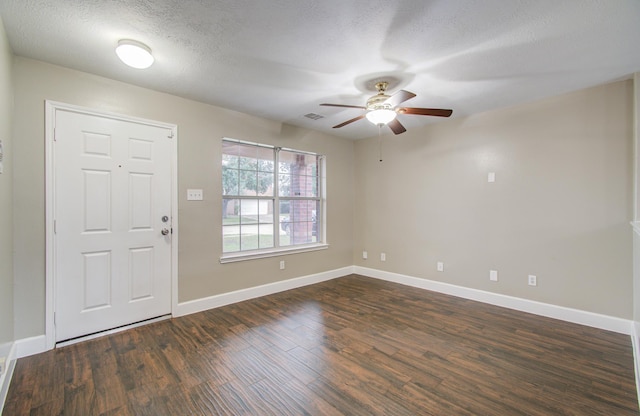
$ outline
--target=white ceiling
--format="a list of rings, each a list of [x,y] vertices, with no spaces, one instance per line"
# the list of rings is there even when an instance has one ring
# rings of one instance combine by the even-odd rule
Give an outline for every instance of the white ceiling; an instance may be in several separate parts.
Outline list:
[[[323,102],[362,105],[373,92],[370,80],[396,80],[393,91],[402,88],[418,94],[405,106],[453,108],[455,118],[625,78],[640,70],[640,0],[630,0],[226,0],[0,0],[0,12],[12,49],[17,54],[258,116],[354,139],[377,135],[379,130],[365,119],[336,130],[332,126],[361,114],[361,110],[320,107]],[[148,70],[134,70],[121,63],[113,51],[119,39],[131,38],[150,45],[157,62]],[[440,118],[401,114],[398,119],[410,130]],[[311,112],[325,117],[315,121],[303,116]]]

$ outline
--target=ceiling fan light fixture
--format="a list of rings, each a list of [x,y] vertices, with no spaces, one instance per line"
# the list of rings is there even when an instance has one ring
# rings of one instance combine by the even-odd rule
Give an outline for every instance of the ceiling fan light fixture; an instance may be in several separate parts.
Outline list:
[[[372,110],[366,113],[366,117],[369,121],[375,125],[385,125],[395,119],[397,114],[394,110],[388,109],[378,109]]]
[[[149,47],[142,43],[134,40],[126,39],[118,41],[118,45],[116,48],[116,53],[121,60],[128,66],[138,69],[145,69],[150,67],[154,62],[154,58]]]

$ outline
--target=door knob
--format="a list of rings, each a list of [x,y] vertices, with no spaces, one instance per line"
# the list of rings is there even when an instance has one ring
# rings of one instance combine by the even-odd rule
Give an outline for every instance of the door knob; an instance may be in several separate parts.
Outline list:
[[[161,234],[166,236],[167,235],[169,234],[169,230],[167,228],[163,228],[165,229],[162,229]]]

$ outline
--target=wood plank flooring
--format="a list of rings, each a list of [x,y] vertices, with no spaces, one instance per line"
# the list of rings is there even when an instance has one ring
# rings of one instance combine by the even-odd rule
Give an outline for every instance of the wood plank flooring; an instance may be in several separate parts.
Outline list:
[[[466,415],[638,415],[631,342],[628,336],[576,325],[355,275],[175,319],[160,322],[18,360],[3,414],[7,416],[28,415]]]

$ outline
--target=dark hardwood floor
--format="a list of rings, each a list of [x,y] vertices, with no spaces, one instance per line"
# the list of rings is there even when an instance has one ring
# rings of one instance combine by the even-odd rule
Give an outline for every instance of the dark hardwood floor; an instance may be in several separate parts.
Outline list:
[[[398,415],[638,415],[630,337],[368,278],[351,276],[142,327],[18,360],[3,414],[7,416],[25,415]]]

